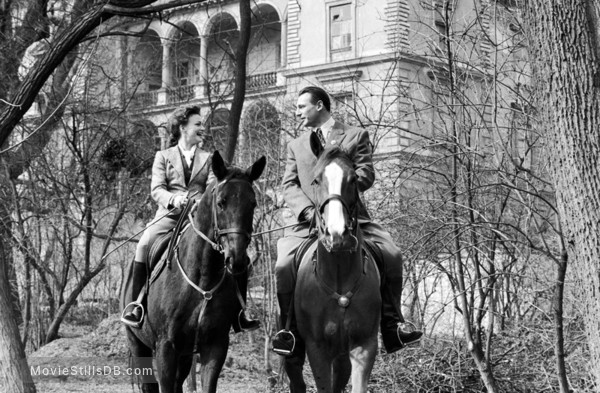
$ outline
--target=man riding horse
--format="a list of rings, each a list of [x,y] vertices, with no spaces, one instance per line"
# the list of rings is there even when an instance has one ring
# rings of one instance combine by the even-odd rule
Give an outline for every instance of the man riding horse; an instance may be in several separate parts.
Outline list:
[[[315,132],[324,146],[336,145],[348,151],[354,162],[359,192],[364,192],[373,185],[375,178],[371,144],[366,130],[346,125],[333,119],[330,112],[331,103],[327,92],[319,87],[310,86],[300,90],[297,102],[296,116],[300,118],[304,127],[313,129],[288,143],[287,160],[282,184],[284,199],[300,223],[278,241],[277,248],[278,259],[276,265],[277,293],[280,310],[281,325],[286,326],[295,287],[296,273],[295,258],[297,250],[309,236],[309,223],[313,221],[315,206],[312,188],[313,167],[316,159],[309,145],[310,134]],[[384,261],[381,261],[384,279],[381,286],[383,304],[382,308],[381,329],[383,343],[387,353],[392,353],[421,338],[423,332],[402,330],[404,321],[400,311],[402,284],[402,259],[400,251],[387,231],[377,223],[372,222],[362,202],[359,200],[358,220],[365,239],[375,244],[379,249]],[[292,357],[295,344],[295,335],[289,332],[294,329],[293,322],[290,329],[282,329],[273,339],[273,349],[276,353]]]

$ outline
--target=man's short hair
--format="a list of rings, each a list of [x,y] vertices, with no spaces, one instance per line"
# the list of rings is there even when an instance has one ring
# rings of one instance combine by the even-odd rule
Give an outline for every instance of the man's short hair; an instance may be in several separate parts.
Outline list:
[[[316,105],[318,101],[322,101],[323,105],[328,112],[331,112],[331,102],[328,93],[323,89],[319,87],[315,86],[308,86],[299,91],[298,97],[308,92],[311,96],[311,103]]]

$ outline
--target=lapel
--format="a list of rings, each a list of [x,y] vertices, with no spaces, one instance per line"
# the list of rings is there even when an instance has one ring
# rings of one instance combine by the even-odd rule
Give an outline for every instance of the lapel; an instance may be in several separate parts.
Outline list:
[[[190,178],[190,184],[194,178],[201,170],[205,165],[209,156],[211,154],[200,149],[198,145],[195,152],[193,165],[192,172]]]
[[[345,125],[339,121],[335,121],[334,125],[328,135],[327,140],[327,144],[335,145],[337,146],[341,146],[341,144],[346,135],[345,130]]]
[[[175,169],[181,177],[183,179],[185,179],[183,164],[181,157],[181,155],[177,146],[170,147],[172,148],[167,149],[166,153],[167,159]]]
[[[315,155],[314,155],[310,146],[310,138],[313,131],[311,130],[301,135],[298,139],[298,144],[299,148],[305,150],[303,156],[307,158],[309,167],[313,167],[316,163],[317,159]]]

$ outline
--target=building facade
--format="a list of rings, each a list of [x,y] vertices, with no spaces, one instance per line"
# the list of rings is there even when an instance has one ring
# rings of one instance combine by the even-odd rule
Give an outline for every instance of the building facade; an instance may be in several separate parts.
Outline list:
[[[419,136],[431,137],[438,121],[434,103],[440,91],[432,86],[443,78],[437,74],[444,69],[447,58],[449,36],[469,28],[480,17],[477,5],[485,6],[486,1],[396,0],[328,0],[320,2],[272,0],[252,2],[252,33],[247,64],[247,96],[245,112],[258,102],[271,113],[277,113],[281,124],[282,142],[298,133],[293,118],[293,108],[297,91],[306,85],[316,84],[325,88],[335,98],[334,111],[346,121],[370,128],[377,154],[385,155],[413,147]],[[135,32],[142,37],[122,39],[119,44],[125,81],[121,97],[128,102],[127,110],[133,116],[144,118],[160,129],[168,113],[179,104],[194,104],[202,107],[214,138],[219,140],[228,120],[228,109],[232,95],[234,66],[233,53],[239,37],[239,10],[237,1],[207,1],[209,2],[173,10],[148,24],[137,23],[126,27],[129,33]],[[479,42],[474,37],[472,42],[462,42],[459,55],[466,61],[484,66],[491,48]],[[245,129],[239,143],[244,145],[252,132]]]

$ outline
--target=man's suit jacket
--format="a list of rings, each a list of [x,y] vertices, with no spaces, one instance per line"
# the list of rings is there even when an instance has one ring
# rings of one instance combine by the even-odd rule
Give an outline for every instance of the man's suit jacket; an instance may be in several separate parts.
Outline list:
[[[287,161],[282,183],[284,200],[293,212],[297,220],[301,220],[300,215],[306,208],[315,204],[313,200],[315,194],[312,183],[314,175],[313,170],[317,160],[310,147],[310,135],[312,131],[308,131],[288,143],[287,150]],[[375,175],[372,158],[372,149],[367,130],[349,126],[335,120],[334,126],[327,136],[326,147],[332,145],[338,145],[347,151],[354,162],[354,166],[358,179],[358,188],[361,193],[373,186]],[[363,203],[359,199],[358,210],[360,222],[369,222],[370,218]]]
[[[175,195],[194,195],[195,199],[199,198],[205,190],[210,176],[212,179],[210,153],[203,151],[198,147],[196,149],[189,183],[186,186],[185,181],[184,169],[181,154],[177,146],[174,146],[167,149],[157,152],[153,163],[151,183],[151,196],[158,204],[158,208],[155,219],[165,214],[173,207],[172,203]]]

